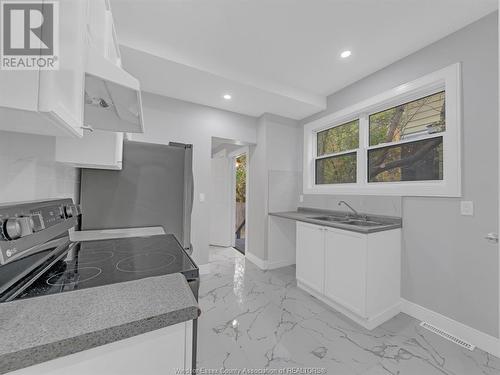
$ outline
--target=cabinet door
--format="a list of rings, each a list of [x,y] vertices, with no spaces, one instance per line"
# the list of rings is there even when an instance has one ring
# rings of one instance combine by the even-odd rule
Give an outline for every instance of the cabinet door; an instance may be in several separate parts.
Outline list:
[[[323,294],[324,287],[324,256],[325,234],[324,227],[314,225],[300,222],[297,222],[296,240],[296,279],[308,287]]]
[[[87,24],[88,24],[87,30],[89,35],[89,41],[93,48],[97,50],[100,55],[118,65],[121,64],[119,56],[118,47],[115,43],[116,42],[115,37],[114,24],[109,0],[91,0],[89,4]]]
[[[56,148],[55,157],[56,161],[73,165],[77,167],[118,170],[122,169],[123,140],[123,133],[116,133],[96,130],[93,132],[85,132],[84,138],[76,139],[61,137],[56,137]]]
[[[59,30],[56,47],[58,44],[59,70],[0,70],[0,130],[4,130],[47,135],[81,137],[83,133],[82,128],[83,124],[85,63],[86,50],[85,37],[85,27],[87,4],[87,0],[65,0],[59,2]],[[42,24],[42,34],[44,29]]]
[[[325,233],[325,295],[331,299],[352,311],[362,316],[365,316],[366,277],[366,235],[341,230],[327,229]]]
[[[66,130],[68,135],[82,137],[84,99],[86,44],[86,34],[85,30],[87,7],[87,1],[81,0],[67,0],[59,2],[59,21],[60,25],[59,40],[59,69],[40,71],[39,94],[39,111],[47,113],[54,119],[56,124],[61,126]]]
[[[34,111],[38,110],[38,91],[39,71],[37,70],[22,71],[16,70],[6,70],[0,69],[0,107],[14,108],[19,110]],[[0,130],[11,130],[15,131],[15,128],[11,129],[8,127],[9,123],[5,121],[0,121]]]

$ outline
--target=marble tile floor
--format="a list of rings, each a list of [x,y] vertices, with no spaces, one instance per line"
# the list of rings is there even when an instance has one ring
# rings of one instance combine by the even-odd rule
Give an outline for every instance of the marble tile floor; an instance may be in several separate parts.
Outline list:
[[[202,314],[199,320],[198,357],[198,369],[209,369],[225,369],[226,373],[234,373],[231,369],[268,369],[267,373],[275,373],[270,369],[297,368],[325,369],[322,373],[341,375],[359,374],[368,375],[398,374],[405,375],[480,375],[500,374],[500,359],[477,349],[471,352],[419,327],[418,321],[404,314],[399,315],[372,331],[364,329],[300,289],[296,286],[294,266],[263,272],[233,248],[211,248],[210,260],[212,273],[201,277],[200,302]]]

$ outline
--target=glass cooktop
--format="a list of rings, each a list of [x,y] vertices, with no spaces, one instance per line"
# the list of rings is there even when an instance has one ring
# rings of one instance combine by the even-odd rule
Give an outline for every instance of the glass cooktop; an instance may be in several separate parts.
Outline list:
[[[183,274],[187,280],[199,278],[199,272],[197,267],[181,246],[173,235],[156,235],[158,236],[128,238],[82,242],[75,248],[73,256],[68,259],[58,261],[44,274],[15,299],[26,298],[104,285],[179,272]]]

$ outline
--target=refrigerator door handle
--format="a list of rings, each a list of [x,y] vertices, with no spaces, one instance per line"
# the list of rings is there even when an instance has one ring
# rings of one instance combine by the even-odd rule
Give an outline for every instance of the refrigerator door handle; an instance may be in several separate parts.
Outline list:
[[[192,145],[185,145],[185,193],[184,216],[183,241],[183,246],[188,252],[190,254],[192,253],[191,236],[191,219],[194,200],[194,187],[193,164],[193,150]]]

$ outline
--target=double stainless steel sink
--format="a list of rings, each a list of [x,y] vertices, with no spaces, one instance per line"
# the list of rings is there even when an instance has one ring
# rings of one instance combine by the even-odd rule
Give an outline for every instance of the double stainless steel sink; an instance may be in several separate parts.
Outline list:
[[[341,216],[327,215],[329,216],[324,216],[310,217],[310,219],[321,221],[331,222],[335,222],[341,224],[357,226],[362,227],[367,227],[382,226],[385,224],[363,218],[345,216]]]

